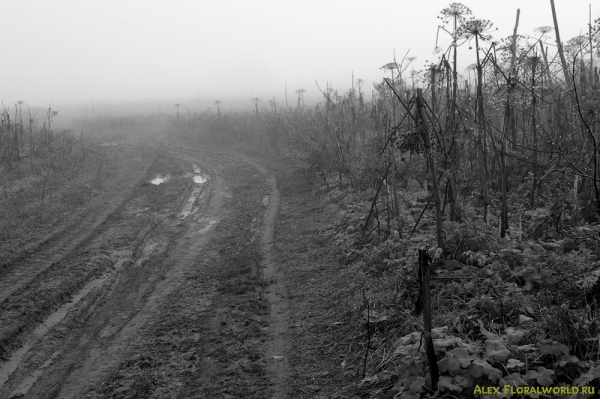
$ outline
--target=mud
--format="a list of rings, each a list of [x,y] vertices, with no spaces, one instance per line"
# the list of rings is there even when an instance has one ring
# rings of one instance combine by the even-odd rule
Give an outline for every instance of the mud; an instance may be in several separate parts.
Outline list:
[[[119,195],[94,208],[70,229],[61,230],[27,254],[5,264],[0,283],[0,398],[168,398],[187,397],[216,398],[285,398],[290,372],[289,362],[287,289],[284,274],[277,267],[275,222],[281,201],[275,174],[257,162],[238,155],[175,145],[164,141],[143,144],[152,147],[145,159],[111,188],[121,190]]]

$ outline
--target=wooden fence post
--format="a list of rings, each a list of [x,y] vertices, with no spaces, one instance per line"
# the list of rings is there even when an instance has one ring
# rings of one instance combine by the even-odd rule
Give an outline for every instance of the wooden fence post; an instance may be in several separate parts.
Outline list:
[[[439,372],[433,343],[431,334],[432,326],[430,290],[429,267],[429,256],[426,249],[421,249],[419,252],[419,265],[421,281],[421,289],[423,309],[424,335],[426,354],[427,357],[433,390],[436,391],[437,389],[439,378]]]

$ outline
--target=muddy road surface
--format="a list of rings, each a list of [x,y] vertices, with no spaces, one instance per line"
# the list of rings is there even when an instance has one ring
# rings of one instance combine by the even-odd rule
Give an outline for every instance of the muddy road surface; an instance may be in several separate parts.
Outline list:
[[[280,200],[277,181],[273,172],[257,162],[239,155],[160,143],[146,144],[144,148],[129,143],[131,153],[143,153],[138,162],[73,222],[0,265],[0,398],[283,398],[289,373],[285,334],[287,323],[286,285],[273,257],[274,229]]]

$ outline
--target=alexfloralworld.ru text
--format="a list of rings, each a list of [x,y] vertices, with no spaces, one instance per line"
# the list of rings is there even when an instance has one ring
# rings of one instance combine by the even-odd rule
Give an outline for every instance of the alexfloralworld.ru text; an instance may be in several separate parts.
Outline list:
[[[595,394],[595,388],[592,386],[584,386],[580,387],[576,386],[550,386],[546,387],[524,386],[518,386],[504,385],[503,387],[497,386],[475,386],[473,393],[483,395],[499,395],[503,394],[520,395],[529,395],[533,394],[542,395],[591,395]]]

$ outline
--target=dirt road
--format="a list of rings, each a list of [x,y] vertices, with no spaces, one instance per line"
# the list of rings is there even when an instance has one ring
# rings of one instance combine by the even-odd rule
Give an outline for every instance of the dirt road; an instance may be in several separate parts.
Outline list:
[[[127,150],[140,158],[131,169],[126,171],[74,222],[3,265],[0,269],[0,385],[0,398],[284,398],[289,373],[286,336],[288,323],[286,284],[273,255],[274,232],[279,203],[279,191],[274,173],[255,161],[236,155],[166,144],[162,142],[149,145],[129,144]]]

